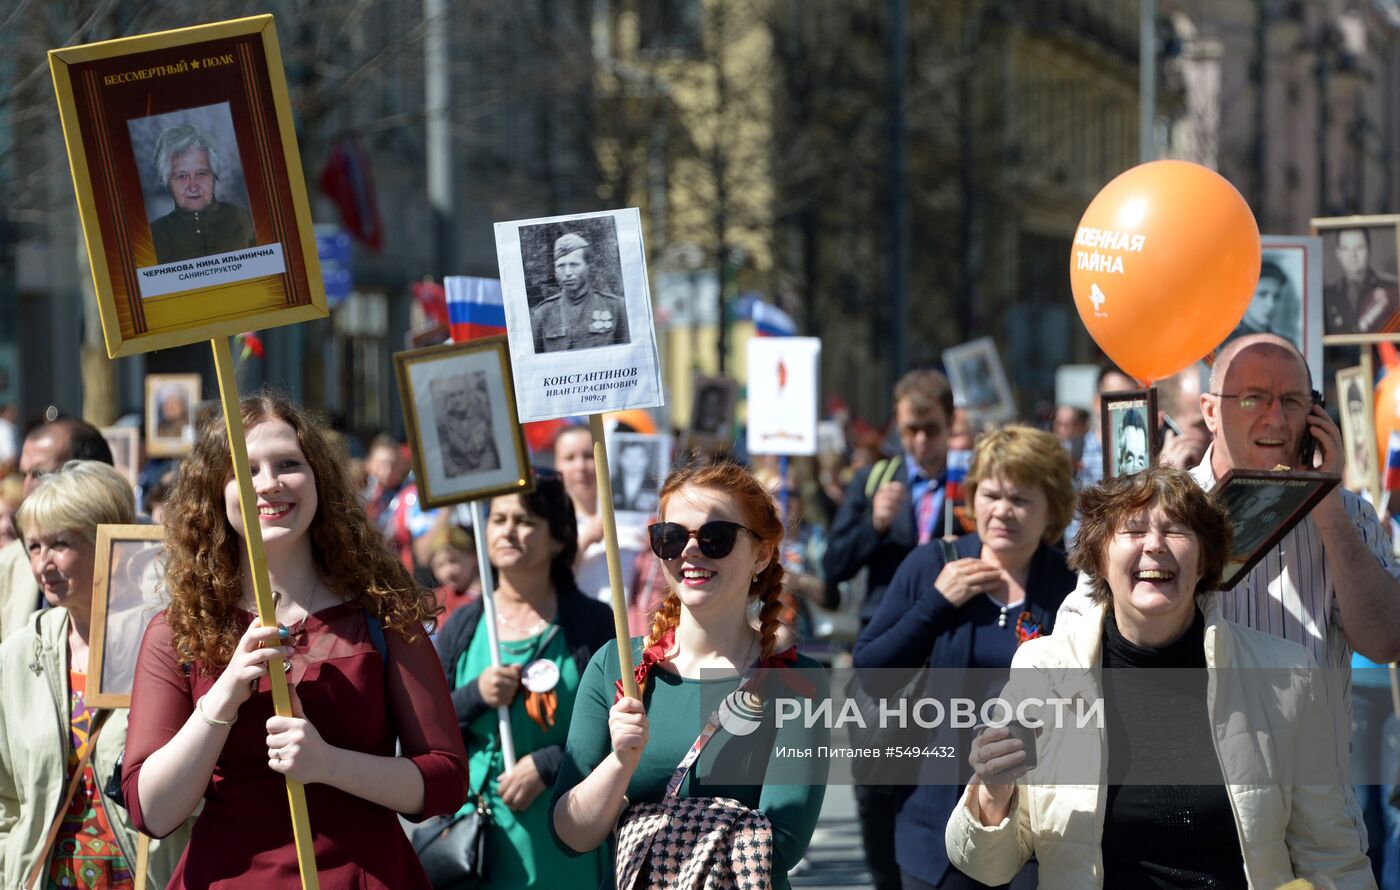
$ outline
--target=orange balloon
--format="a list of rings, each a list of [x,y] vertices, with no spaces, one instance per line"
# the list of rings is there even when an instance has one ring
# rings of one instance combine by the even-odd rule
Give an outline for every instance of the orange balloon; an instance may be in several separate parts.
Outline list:
[[[1259,228],[1244,198],[1225,178],[1201,165],[1167,159],[1143,164],[1121,173],[1100,191],[1081,218],[1070,256],[1070,278],[1077,308],[1084,324],[1105,354],[1128,374],[1145,384],[1166,378],[1206,356],[1236,328],[1253,296],[1260,270],[1261,252]]]

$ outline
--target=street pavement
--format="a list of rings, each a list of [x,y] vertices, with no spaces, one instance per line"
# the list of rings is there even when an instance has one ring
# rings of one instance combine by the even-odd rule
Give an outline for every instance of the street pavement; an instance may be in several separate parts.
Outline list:
[[[865,862],[861,843],[852,786],[847,785],[830,785],[827,789],[820,818],[803,864],[790,873],[792,887],[807,890],[869,890],[872,886]]]

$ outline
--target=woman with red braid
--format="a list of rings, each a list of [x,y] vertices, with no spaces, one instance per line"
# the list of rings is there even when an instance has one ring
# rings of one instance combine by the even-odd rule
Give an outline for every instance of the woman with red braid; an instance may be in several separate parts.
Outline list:
[[[741,467],[726,463],[674,472],[660,490],[659,522],[650,527],[651,546],[663,566],[668,590],[645,637],[632,640],[641,701],[622,696],[616,646],[603,647],[590,662],[578,694],[563,761],[555,786],[551,828],[564,851],[579,855],[605,844],[615,824],[628,825],[628,807],[694,798],[720,798],[725,806],[744,809],[744,825],[761,824],[772,840],[768,867],[773,888],[789,888],[787,872],[804,854],[816,824],[824,795],[827,763],[823,758],[778,756],[779,749],[812,750],[829,744],[829,732],[790,719],[776,726],[774,697],[824,699],[828,693],[825,673],[816,662],[796,654],[789,631],[778,620],[783,571],[776,557],[784,529],[773,497]],[[660,855],[661,844],[652,844],[636,886],[666,886],[677,857]],[[638,865],[618,853],[618,872]]]

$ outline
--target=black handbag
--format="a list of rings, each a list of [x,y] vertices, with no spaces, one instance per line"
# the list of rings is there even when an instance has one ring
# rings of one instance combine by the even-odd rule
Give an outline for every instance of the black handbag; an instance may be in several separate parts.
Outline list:
[[[491,807],[483,795],[477,794],[475,807],[449,816],[441,816],[413,830],[411,842],[423,868],[435,890],[464,890],[474,887],[489,876],[485,852],[485,847],[492,817]]]

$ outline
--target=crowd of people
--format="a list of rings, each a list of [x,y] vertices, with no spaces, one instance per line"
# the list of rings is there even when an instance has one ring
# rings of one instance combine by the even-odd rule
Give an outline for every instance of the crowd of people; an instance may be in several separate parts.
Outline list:
[[[979,426],[937,370],[913,370],[895,385],[888,436],[848,426],[845,450],[793,459],[681,450],[658,484],[648,526],[619,540],[636,697],[623,685],[591,432],[566,425],[536,462],[531,492],[492,497],[477,528],[469,509],[422,507],[403,445],[383,434],[362,450],[286,398],[263,392],[241,403],[248,453],[277,626],[259,622],[231,455],[221,417],[205,417],[190,452],[133,493],[97,429],[70,417],[38,424],[19,438],[0,480],[0,872],[5,887],[133,887],[137,879],[175,887],[298,886],[296,846],[283,778],[304,784],[317,866],[325,886],[434,887],[480,872],[482,887],[671,887],[708,872],[737,886],[787,887],[805,857],[823,807],[830,763],[811,757],[795,771],[775,753],[831,745],[830,727],[772,720],[771,699],[849,697],[868,713],[882,699],[921,692],[889,678],[983,675],[1006,700],[1032,701],[1018,668],[1104,674],[1091,691],[1105,702],[1106,726],[1033,734],[998,725],[944,736],[971,772],[967,781],[915,782],[852,763],[861,844],[877,890],[1000,887],[1280,887],[1300,878],[1318,887],[1400,889],[1400,818],[1387,786],[1350,783],[1349,776],[1375,776],[1381,743],[1372,736],[1389,698],[1351,669],[1400,658],[1400,569],[1383,516],[1350,490],[1331,492],[1235,588],[1218,591],[1232,539],[1231,520],[1211,491],[1230,470],[1288,468],[1340,472],[1345,460],[1338,426],[1313,399],[1307,363],[1290,342],[1265,333],[1232,339],[1203,380],[1195,368],[1161,384],[1158,403],[1174,432],[1106,481],[1099,406],[1061,406],[1044,425]],[[149,623],[137,657],[129,711],[86,701],[99,524],[164,524],[166,606]],[[1268,695],[1222,671],[1245,667],[1279,671],[1289,679]],[[286,668],[293,715],[275,715],[267,671]],[[1183,678],[1168,694],[1143,694],[1141,667]],[[1036,767],[1082,765],[1091,778],[1037,783]],[[1099,394],[1137,389],[1128,377],[1104,368]],[[1304,436],[1316,442],[1310,465],[1298,459]],[[837,689],[829,670],[853,667]]]

